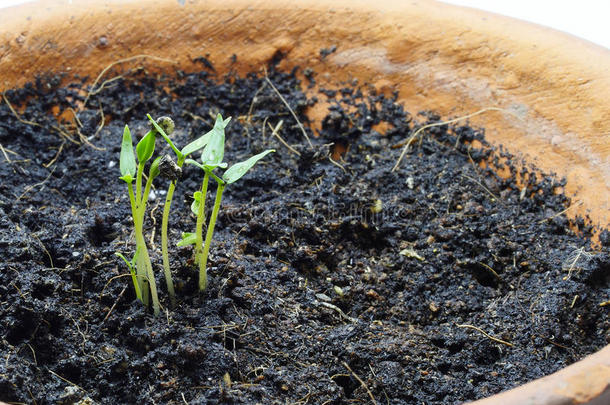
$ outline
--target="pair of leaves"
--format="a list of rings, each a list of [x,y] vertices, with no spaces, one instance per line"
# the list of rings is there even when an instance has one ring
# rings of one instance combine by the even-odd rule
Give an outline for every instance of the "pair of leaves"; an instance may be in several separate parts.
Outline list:
[[[135,179],[137,168],[136,155],[139,162],[147,162],[152,156],[155,149],[155,143],[156,133],[159,133],[168,143],[176,153],[179,159],[181,159],[205,147],[211,138],[215,130],[218,131],[217,126],[212,130],[185,146],[182,150],[179,152],[169,137],[158,123],[152,119],[151,115],[147,115],[155,129],[150,131],[140,140],[136,146],[136,153],[134,155],[132,137],[128,125],[125,126],[122,139],[120,155],[120,167],[121,179],[128,183],[132,183]],[[158,159],[153,162],[151,168],[151,172],[155,177],[158,173]],[[221,129],[223,131],[229,120],[225,120]]]
[[[134,153],[131,133],[127,124],[124,129],[121,146],[120,157],[120,167],[121,179],[130,184],[135,178],[137,167],[136,160],[136,156]],[[155,136],[154,131],[149,131],[138,143],[136,147],[136,151],[139,162],[146,162],[152,157],[155,147]],[[157,163],[157,172],[158,170],[158,160]]]
[[[208,142],[202,153],[201,160],[201,164],[191,159],[187,159],[185,162],[196,166],[207,172],[210,172],[218,167],[223,169],[227,167],[227,163],[222,162],[224,156],[225,134],[225,129],[231,118],[224,120],[218,113],[215,124]],[[251,157],[245,161],[237,163],[226,170],[222,177],[222,181],[228,184],[234,183],[242,177],[261,159],[268,154],[276,150],[270,149]]]
[[[124,129],[120,154],[120,167],[121,179],[128,183],[132,183],[136,175],[136,158],[134,154],[131,134],[128,126],[126,125]],[[154,134],[151,130],[138,144],[136,147],[139,162],[144,162],[150,159],[154,153],[155,143]],[[159,173],[159,167],[158,167],[161,157],[157,157],[150,166],[149,176],[156,177]]]

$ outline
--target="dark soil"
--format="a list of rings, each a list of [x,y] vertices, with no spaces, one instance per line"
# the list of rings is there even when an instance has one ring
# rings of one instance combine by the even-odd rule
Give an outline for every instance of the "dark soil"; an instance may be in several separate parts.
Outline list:
[[[129,403],[342,404],[375,402],[379,404],[452,404],[484,397],[557,370],[603,347],[610,340],[608,310],[610,263],[608,232],[602,234],[602,247],[590,246],[591,229],[582,218],[571,223],[562,212],[569,206],[569,199],[560,193],[563,181],[528,168],[504,150],[495,150],[485,143],[484,131],[464,125],[432,127],[412,149],[397,172],[390,171],[401,151],[395,147],[423,124],[440,120],[434,113],[412,116],[391,98],[352,86],[321,91],[317,99],[308,99],[293,74],[270,71],[270,78],[307,126],[306,111],[313,103],[330,100],[331,107],[316,138],[308,127],[312,149],[284,105],[260,76],[217,78],[209,67],[202,73],[150,78],[140,70],[110,83],[83,106],[83,83],[63,86],[58,78],[47,78],[4,94],[23,119],[19,122],[4,99],[0,106],[0,337],[0,400],[40,404]],[[171,257],[180,305],[170,309],[162,275],[159,238],[163,195],[168,181],[158,179],[146,226],[148,238],[154,231],[154,243],[150,246],[164,311],[158,318],[136,301],[125,267],[114,252],[133,255],[131,216],[125,184],[118,179],[119,142],[126,122],[139,137],[147,131],[146,114],[173,116],[177,128],[176,141],[180,146],[209,130],[216,112],[233,117],[227,133],[226,161],[234,162],[270,147],[278,149],[226,192],[209,260],[210,288],[199,295],[191,248],[175,248],[181,232],[194,230],[195,222],[188,206],[201,180],[199,169],[187,168],[175,194],[171,224]],[[68,123],[58,126],[56,114],[71,118],[70,108],[78,111],[80,132],[96,147],[86,144]],[[270,131],[283,119],[280,135],[300,156],[284,147]],[[500,178],[488,167],[499,167],[511,177]],[[305,88],[316,76],[308,72]],[[339,160],[339,146],[348,150]],[[383,135],[374,130],[389,127]]]

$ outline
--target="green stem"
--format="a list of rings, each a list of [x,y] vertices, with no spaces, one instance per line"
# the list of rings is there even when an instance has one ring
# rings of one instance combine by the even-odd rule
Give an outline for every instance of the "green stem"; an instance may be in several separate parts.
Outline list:
[[[147,248],[142,232],[139,219],[134,220],[134,229],[136,241],[136,271],[141,292],[141,301],[145,306],[149,306],[149,296],[148,273],[147,258],[149,262]]]
[[[139,207],[141,203],[142,197],[141,190],[142,192],[142,179],[145,163],[141,161],[138,165],[136,179],[136,191],[135,200],[137,204],[137,207]]]
[[[205,205],[206,201],[207,191],[209,180],[209,174],[206,170],[202,184],[201,193],[197,217],[196,228],[196,235],[195,258],[199,261],[203,254],[203,237],[202,232],[203,228],[203,224],[205,220]],[[201,273],[201,267],[200,269],[200,275]]]
[[[146,207],[150,193],[150,190],[152,185],[153,179],[150,173],[147,179],[144,191],[144,194],[141,196],[140,205],[138,208],[138,214],[142,221],[142,225],[143,225],[143,221],[145,214]]]
[[[152,266],[148,252],[144,241],[143,240],[145,265],[146,269],[148,282],[150,289],[150,293],[152,300],[153,311],[155,316],[159,315],[160,311],[160,308],[157,291],[156,284],[153,271]]]
[[[135,202],[136,202],[135,209],[132,213],[134,224],[134,230],[136,241],[136,266],[138,279],[141,292],[141,300],[147,307],[149,303],[149,292],[146,259],[147,254],[143,253],[147,250],[143,235],[143,223],[142,196],[141,192],[142,186],[142,179],[144,167],[144,163],[139,163],[136,177]]]
[[[162,223],[161,244],[162,242],[162,254],[164,271],[166,283],[172,307],[175,307],[175,293],[174,286],[171,274],[168,251],[168,224],[171,205],[176,184],[176,180],[173,180],[170,184],[167,193],[163,212]]]
[[[207,260],[212,239],[215,225],[217,217],[220,207],[223,192],[226,185],[222,183],[219,183],[218,186],[214,205],[213,210],[211,214],[210,221],[207,230],[205,244],[203,254],[200,258],[200,263],[199,287],[200,291],[206,290],[207,284]]]
[[[142,180],[142,176],[144,164],[139,164],[136,182],[136,196],[134,196],[133,188],[130,186],[130,202],[135,202],[135,210],[132,205],[132,214],[134,217],[134,230],[136,238],[136,270],[139,282],[141,300],[146,307],[149,303],[149,294],[152,301],[154,314],[158,315],[160,311],[157,290],[153,270],[145,240],[143,234],[143,227],[145,210],[152,183],[152,175],[147,180],[144,194],[141,194]]]
[[[136,211],[137,207],[134,195],[133,187],[132,183],[128,183],[128,190],[132,212],[132,216],[134,220],[134,225],[136,220]],[[137,299],[142,300],[142,295],[138,278],[136,273],[132,272],[132,279]],[[136,243],[136,249],[135,256],[137,257],[139,254],[139,249]],[[137,264],[137,258],[136,261]]]

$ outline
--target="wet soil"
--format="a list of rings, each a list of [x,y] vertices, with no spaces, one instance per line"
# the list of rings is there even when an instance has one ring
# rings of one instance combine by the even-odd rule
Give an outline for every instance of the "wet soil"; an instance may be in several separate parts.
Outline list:
[[[391,171],[402,149],[394,148],[423,124],[440,121],[435,113],[411,114],[389,97],[353,83],[313,93],[313,73],[302,84],[292,72],[270,71],[269,77],[305,125],[312,147],[285,106],[260,75],[218,77],[203,61],[200,73],[164,78],[133,72],[109,83],[85,102],[82,82],[65,86],[58,77],[43,78],[21,89],[6,92],[0,107],[0,355],[0,401],[45,404],[101,403],[278,404],[452,404],[484,397],[557,370],[603,347],[610,340],[608,306],[600,306],[610,295],[610,233],[602,231],[598,247],[590,244],[591,228],[584,219],[569,221],[563,213],[571,201],[561,193],[563,181],[529,168],[505,150],[487,146],[483,130],[464,125],[432,127],[418,139],[397,171]],[[234,162],[270,147],[277,149],[242,180],[226,190],[209,261],[210,288],[199,295],[191,247],[175,247],[181,232],[194,230],[195,222],[188,206],[201,181],[199,171],[188,167],[176,191],[171,219],[171,257],[179,304],[170,309],[160,266],[160,217],[167,181],[157,178],[146,227],[164,311],[158,318],[136,301],[127,270],[114,252],[133,255],[131,216],[125,184],[119,180],[118,159],[123,127],[127,122],[138,137],[147,132],[146,114],[173,116],[177,129],[175,140],[181,146],[210,129],[216,112],[234,117],[227,131],[227,162]],[[331,105],[319,131],[311,131],[305,114],[310,106],[324,102]],[[272,130],[282,121],[278,134],[293,150],[283,145]],[[498,168],[509,177],[497,177]]]

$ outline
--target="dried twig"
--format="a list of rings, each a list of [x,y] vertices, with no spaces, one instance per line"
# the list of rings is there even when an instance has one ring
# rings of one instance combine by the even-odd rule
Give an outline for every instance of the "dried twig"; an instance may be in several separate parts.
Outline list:
[[[85,98],[83,104],[82,109],[84,109],[91,95],[96,94],[103,86],[105,82],[96,90],[96,86],[100,79],[113,67],[117,65],[139,59],[143,59],[147,58],[163,62],[170,63],[176,63],[175,61],[159,57],[152,55],[141,54],[130,57],[118,60],[110,64],[102,70],[93,83],[90,90]]]
[[[2,144],[0,144],[0,149],[2,152],[7,163],[11,164],[12,162],[8,156],[8,155]]]
[[[511,343],[494,337],[488,334],[481,329],[472,325],[464,324],[456,324],[457,327],[462,328],[467,328],[475,330],[482,334],[489,339],[497,343],[503,344],[511,347],[515,346]]]
[[[286,100],[281,94],[271,81],[265,73],[265,79],[278,96],[280,99],[285,105],[297,123],[300,129],[308,143],[313,150],[313,146],[303,126],[295,113]]]
[[[287,148],[292,152],[297,155],[300,156],[301,154],[286,142],[282,139],[278,132],[281,128],[283,124],[283,120],[280,120],[276,126],[275,128],[269,123],[267,123],[269,127],[272,131],[272,136],[274,136]]]
[[[44,185],[50,178],[53,174],[55,170],[55,166],[43,181],[26,187],[22,194],[15,200],[15,203],[22,199],[28,192],[29,192],[36,187],[40,186],[44,186]]]
[[[542,223],[549,220],[553,219],[560,215],[565,213],[573,207],[582,205],[583,202],[579,200],[574,203],[567,208],[549,217],[543,219],[538,222],[538,223]]]
[[[522,119],[514,113],[508,110],[496,107],[488,107],[473,113],[453,119],[441,122],[433,123],[425,125],[420,128],[413,133],[407,140],[404,145],[402,152],[391,171],[393,172],[397,170],[409,147],[415,139],[417,135],[426,129],[433,127],[445,125],[450,124],[470,118],[481,114],[490,111],[498,111],[507,113],[512,115],[519,119]],[[403,146],[400,144],[394,147],[398,147]]]
[[[562,269],[568,271],[568,275],[563,278],[564,281],[569,279],[571,276],[573,271],[577,264],[582,258],[588,260],[594,257],[592,253],[586,251],[584,245],[582,248],[576,249],[570,253],[563,264]]]
[[[122,290],[118,295],[117,298],[112,306],[104,318],[101,323],[103,324],[109,317],[111,313],[112,313],[119,301],[121,299],[125,292],[127,288],[127,286],[124,286]]]
[[[501,199],[492,192],[479,181],[467,175],[462,174],[461,176],[472,181],[476,183],[488,193],[493,198],[498,201],[501,201]]]
[[[366,391],[371,400],[374,405],[378,405],[372,393],[366,384],[350,367],[345,361],[342,361],[343,366],[348,370],[351,374],[361,385]]]

